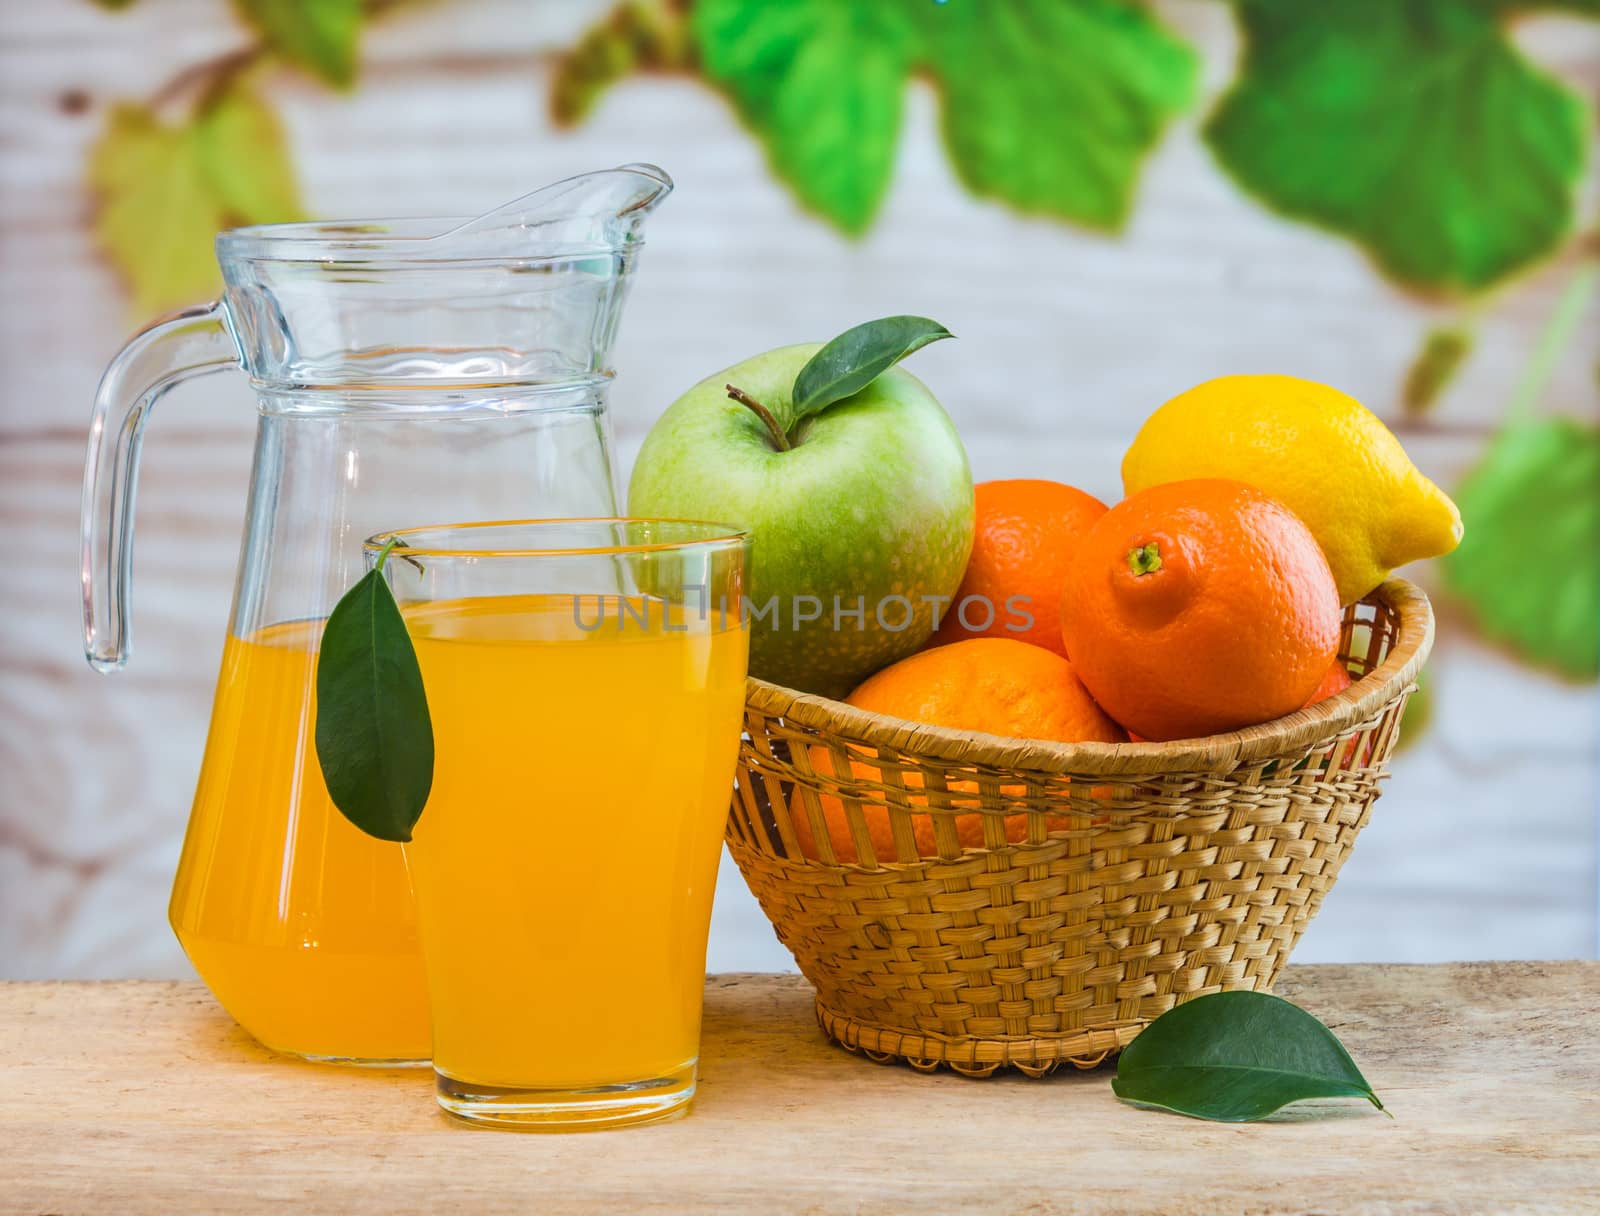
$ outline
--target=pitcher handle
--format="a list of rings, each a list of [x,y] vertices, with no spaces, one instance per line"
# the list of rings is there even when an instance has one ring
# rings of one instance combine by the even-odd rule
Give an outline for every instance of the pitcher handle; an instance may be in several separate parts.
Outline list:
[[[186,379],[240,365],[238,351],[218,302],[172,312],[136,334],[111,362],[99,382],[90,426],[81,508],[81,573],[85,654],[90,665],[100,671],[116,671],[126,664],[131,648],[129,597],[132,563],[133,517],[144,425],[154,405],[168,390]]]

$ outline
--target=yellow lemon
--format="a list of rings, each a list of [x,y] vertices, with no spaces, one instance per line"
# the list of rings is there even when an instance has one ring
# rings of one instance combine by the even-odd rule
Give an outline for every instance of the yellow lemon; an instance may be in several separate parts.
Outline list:
[[[1357,400],[1328,386],[1284,375],[1234,375],[1207,381],[1170,400],[1149,417],[1122,461],[1124,489],[1129,495],[1161,483],[1198,478],[1227,478],[1250,483],[1294,510],[1317,538],[1332,568],[1342,601],[1349,604],[1375,588],[1395,566],[1453,551],[1462,536],[1461,516],[1451,499],[1417,470],[1391,431]]]

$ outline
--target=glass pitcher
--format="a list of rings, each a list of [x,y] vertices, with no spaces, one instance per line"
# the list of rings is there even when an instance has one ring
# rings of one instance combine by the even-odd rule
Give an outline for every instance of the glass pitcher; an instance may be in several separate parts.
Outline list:
[[[143,427],[155,402],[179,381],[241,366],[257,391],[259,420],[235,594],[202,769],[170,905],[170,921],[187,955],[220,1003],[260,1042],[278,1050],[320,1060],[389,1062],[427,1059],[430,1044],[415,915],[401,848],[363,835],[334,809],[324,787],[314,749],[314,672],[323,619],[364,569],[362,539],[378,532],[449,521],[616,514],[606,394],[609,353],[645,218],[672,187],[662,170],[638,164],[562,181],[476,220],[415,220],[259,226],[222,233],[216,243],[225,286],[221,302],[177,312],[143,331],[112,361],[99,386],[90,432],[83,502],[82,573],[86,658],[99,671],[119,670],[128,659],[133,509]]]

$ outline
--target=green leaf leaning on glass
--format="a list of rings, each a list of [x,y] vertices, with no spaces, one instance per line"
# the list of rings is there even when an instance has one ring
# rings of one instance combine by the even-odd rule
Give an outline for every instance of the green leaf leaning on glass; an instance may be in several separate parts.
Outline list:
[[[790,420],[786,428],[770,408],[733,384],[726,385],[728,396],[757,414],[766,427],[773,447],[778,451],[790,451],[795,432],[803,420],[864,389],[892,366],[928,344],[954,335],[941,324],[924,317],[901,315],[882,318],[855,326],[829,341],[807,361],[796,376],[786,411]]]
[[[316,672],[317,713],[315,744],[323,778],[334,805],[360,830],[380,839],[407,843],[431,791],[434,761],[433,732],[419,664],[403,618],[382,570],[389,556],[403,542],[393,537],[381,550],[373,566],[341,599],[329,617],[322,636]]]
[[[1292,1102],[1311,1098],[1362,1097],[1380,1110],[1384,1107],[1339,1040],[1316,1018],[1280,997],[1249,991],[1213,993],[1182,1003],[1156,1019],[1122,1052],[1112,1090],[1122,1100],[1212,1121],[1245,1122],[1260,1120]]]

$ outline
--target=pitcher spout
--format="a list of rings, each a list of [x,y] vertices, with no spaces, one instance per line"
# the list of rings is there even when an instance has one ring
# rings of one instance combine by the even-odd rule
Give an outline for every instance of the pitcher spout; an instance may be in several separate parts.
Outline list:
[[[520,197],[427,240],[428,256],[477,256],[510,257],[604,250],[621,251],[638,242],[643,222],[674,187],[671,178],[658,165],[635,163],[567,178]]]

